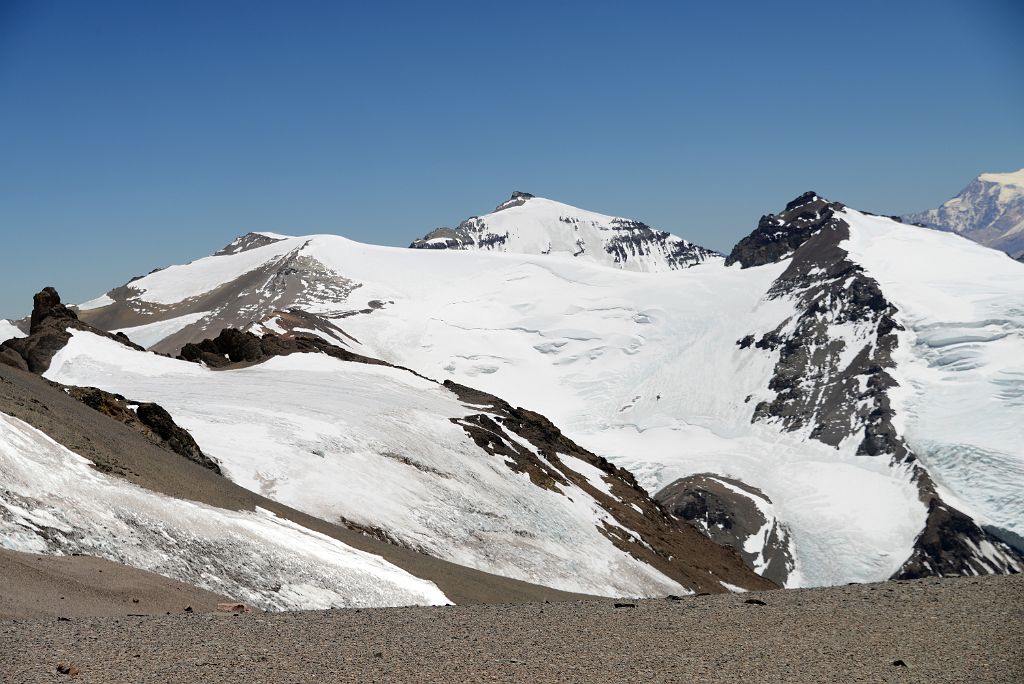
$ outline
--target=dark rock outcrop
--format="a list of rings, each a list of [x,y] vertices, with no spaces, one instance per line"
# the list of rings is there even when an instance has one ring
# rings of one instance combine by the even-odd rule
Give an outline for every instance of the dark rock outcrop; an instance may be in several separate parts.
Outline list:
[[[772,502],[763,492],[740,481],[707,473],[678,479],[661,490],[653,496],[669,513],[688,522],[715,542],[735,549],[751,569],[782,586],[795,566],[788,529],[773,517],[769,520],[763,510],[771,510]],[[766,525],[771,526],[756,550],[747,550],[748,540],[762,533]]]
[[[47,287],[35,295],[28,337],[6,340],[0,347],[0,363],[41,375],[48,369],[53,356],[65,346],[71,337],[70,329],[81,330],[111,339],[139,351],[145,351],[122,333],[111,334],[80,321],[74,311],[63,304],[55,288]],[[219,474],[221,470],[214,460],[204,454],[190,434],[175,423],[169,413],[157,404],[131,401],[121,396],[90,387],[73,387],[50,383],[63,389],[65,393],[101,413],[136,430],[158,445],[162,446]]]
[[[756,229],[738,242],[726,259],[726,266],[738,263],[744,268],[774,263],[790,255],[813,235],[836,221],[833,213],[844,206],[824,199],[812,191],[808,191],[787,204],[783,212],[762,216]]]
[[[276,356],[283,356],[295,353],[323,353],[341,360],[378,365],[392,365],[377,359],[356,354],[314,335],[300,334],[280,335],[269,333],[260,337],[252,333],[226,327],[217,337],[184,345],[179,358],[192,362],[202,363],[212,368],[236,367],[260,362]]]
[[[29,367],[24,357],[12,347],[0,346],[0,364],[16,368],[20,370],[29,371]]]
[[[508,233],[498,234],[489,231],[486,221],[479,217],[474,216],[462,222],[455,228],[441,227],[432,231],[422,238],[413,241],[408,247],[415,249],[443,249],[462,250],[474,246],[484,249],[494,249],[505,244],[509,237]],[[524,203],[519,202],[498,208],[507,208]]]
[[[877,282],[865,274],[839,245],[849,237],[849,224],[834,216],[794,253],[789,268],[773,283],[767,295],[772,299],[788,298],[796,304],[794,316],[758,338],[753,347],[778,353],[778,359],[768,387],[776,393],[775,399],[757,404],[753,420],[778,423],[789,432],[810,427],[812,437],[834,446],[863,430],[859,453],[877,455],[884,452],[896,454],[900,461],[908,457],[898,442],[891,420],[892,412],[886,390],[895,384],[888,370],[893,366],[892,353],[897,345],[896,331],[902,329],[896,320],[896,308],[885,299]],[[859,348],[849,347],[857,337]],[[838,334],[841,328],[852,334]]]
[[[260,233],[251,232],[237,238],[231,243],[215,253],[214,256],[221,256],[234,254],[261,247],[281,241],[282,238],[276,238]]]
[[[65,387],[66,393],[93,409],[145,435],[149,440],[221,475],[220,468],[216,461],[204,453],[188,432],[176,424],[168,412],[158,404],[152,403],[131,401],[120,395],[108,392],[92,387]]]
[[[605,251],[613,256],[616,263],[624,263],[634,257],[650,255],[655,246],[665,251],[665,257],[671,269],[682,269],[722,255],[714,251],[684,240],[675,239],[669,232],[654,229],[639,221],[623,219],[614,219],[612,223],[617,234],[604,245]]]
[[[510,199],[496,207],[495,212],[500,211],[515,206],[519,206],[526,203],[526,201],[535,197],[533,194],[520,191],[513,191]]]
[[[29,333],[26,337],[10,339],[0,344],[0,362],[39,374],[43,373],[47,370],[54,355],[63,348],[71,337],[70,329],[84,330],[114,340],[138,350],[143,349],[134,344],[123,334],[114,335],[98,329],[79,320],[75,312],[60,302],[60,296],[54,288],[48,286],[35,295]],[[23,365],[18,363],[15,354],[22,359]]]
[[[977,524],[973,519],[942,501],[928,473],[920,472],[918,483],[922,498],[928,508],[925,526],[915,542],[913,553],[893,577],[895,579],[914,579],[932,576],[947,576],[993,574],[1017,574],[1024,571],[1024,552],[1008,544]]]

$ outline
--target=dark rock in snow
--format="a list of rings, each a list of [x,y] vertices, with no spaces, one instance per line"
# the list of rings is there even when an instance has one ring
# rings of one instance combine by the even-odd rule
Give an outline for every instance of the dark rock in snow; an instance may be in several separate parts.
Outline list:
[[[283,238],[276,238],[265,234],[250,232],[238,238],[231,243],[215,253],[214,256],[219,256],[235,254],[278,242]]]
[[[737,480],[708,473],[677,479],[655,494],[654,498],[673,515],[685,520],[717,543],[735,548],[750,568],[782,586],[795,566],[792,554],[789,530],[777,520],[768,520],[762,510],[772,505],[771,500],[758,489]],[[755,536],[770,522],[771,527],[759,549],[747,551],[748,540]]]
[[[134,402],[120,395],[104,391],[94,387],[66,387],[67,394],[95,410],[141,433],[154,442],[169,449],[182,456],[221,475],[220,465],[202,451],[189,432],[177,425],[167,411],[156,403]]]
[[[519,206],[526,203],[526,201],[535,197],[533,194],[519,191],[513,191],[510,199],[503,203],[497,206],[495,210],[496,212],[514,206]]]
[[[879,285],[840,245],[849,238],[850,225],[838,214],[844,206],[807,193],[788,204],[785,212],[762,218],[757,230],[735,248],[729,258],[745,266],[758,265],[791,255],[793,261],[772,285],[767,296],[788,299],[795,304],[795,313],[774,330],[763,332],[747,353],[770,352],[778,356],[768,387],[776,396],[757,404],[751,420],[778,424],[785,431],[809,430],[809,437],[837,447],[848,438],[859,438],[857,454],[888,459],[894,465],[909,466],[928,514],[925,528],[916,540],[912,555],[894,577],[1009,572],[1024,560],[1024,555],[942,500],[932,479],[900,436],[893,422],[894,412],[888,391],[897,384],[890,371],[896,366],[892,356],[899,343],[898,309],[886,299]],[[981,553],[982,540],[992,545],[990,553]],[[836,334],[839,326],[846,328],[846,335]]]
[[[788,203],[781,213],[762,216],[755,231],[738,242],[726,259],[726,265],[738,263],[744,268],[773,263],[789,256],[813,235],[835,221],[833,213],[844,205],[820,198],[815,192],[809,191]]]
[[[54,288],[46,287],[34,296],[34,304],[31,316],[29,333],[26,337],[10,339],[0,344],[0,362],[41,374],[47,370],[54,355],[64,347],[71,336],[69,329],[80,329],[115,340],[122,344],[141,350],[123,335],[116,336],[81,322],[75,312],[60,302],[60,296]],[[11,354],[11,351],[21,357],[25,365],[18,364]]]

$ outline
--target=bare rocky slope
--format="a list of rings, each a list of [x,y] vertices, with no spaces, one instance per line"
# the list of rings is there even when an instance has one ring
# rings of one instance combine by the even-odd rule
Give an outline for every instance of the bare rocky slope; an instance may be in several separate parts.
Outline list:
[[[179,613],[189,609],[196,612],[215,612],[220,604],[234,604],[231,599],[155,574],[99,558],[79,555],[56,556],[17,552],[0,549],[0,576],[4,580],[0,585],[0,620],[48,617],[59,618]]]

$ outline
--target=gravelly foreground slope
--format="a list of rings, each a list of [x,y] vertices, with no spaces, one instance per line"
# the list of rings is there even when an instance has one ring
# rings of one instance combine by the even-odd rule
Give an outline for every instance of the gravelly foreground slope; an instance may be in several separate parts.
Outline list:
[[[163,614],[167,611],[177,612],[189,607],[201,612],[213,612],[220,602],[234,602],[229,598],[152,573],[102,559],[88,556],[57,556],[21,553],[0,548],[0,619],[87,616],[122,616],[128,614]]]
[[[0,622],[0,677],[6,682],[67,681],[67,675],[57,673],[57,664],[74,665],[80,682],[320,682],[324,681],[379,682],[678,682],[682,681],[845,682],[1009,682],[1024,679],[1024,642],[1018,628],[1024,615],[1024,576],[936,579],[818,589],[645,601],[617,609],[612,601],[569,603],[362,610],[228,616],[192,614],[150,617]]]

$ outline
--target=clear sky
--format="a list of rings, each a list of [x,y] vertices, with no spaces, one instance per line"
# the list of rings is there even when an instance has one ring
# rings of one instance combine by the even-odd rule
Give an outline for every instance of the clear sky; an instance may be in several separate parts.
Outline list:
[[[722,251],[753,228],[758,218],[808,188],[866,211],[901,213],[936,206],[981,172],[1024,167],[1024,4],[1020,0],[804,2],[335,2],[0,0],[0,317],[27,314],[32,292],[54,284],[69,302],[83,301],[152,268],[204,256],[250,229],[299,234],[328,231],[366,242],[403,246],[431,229],[489,210],[520,189],[601,212],[634,217]]]

